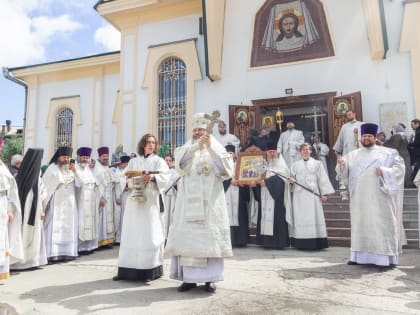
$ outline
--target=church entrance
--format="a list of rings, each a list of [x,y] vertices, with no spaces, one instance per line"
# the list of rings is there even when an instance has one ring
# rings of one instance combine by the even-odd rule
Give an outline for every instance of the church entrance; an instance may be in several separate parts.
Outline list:
[[[330,139],[328,116],[328,109],[329,99],[335,96],[336,92],[299,96],[293,96],[271,99],[253,100],[252,102],[255,107],[256,123],[256,128],[269,128],[271,132],[270,134],[274,141],[278,140],[280,133],[285,131],[288,122],[293,122],[296,129],[303,131],[306,142],[311,143],[314,136],[319,136],[322,142],[326,144],[331,148],[334,144],[333,139]]]

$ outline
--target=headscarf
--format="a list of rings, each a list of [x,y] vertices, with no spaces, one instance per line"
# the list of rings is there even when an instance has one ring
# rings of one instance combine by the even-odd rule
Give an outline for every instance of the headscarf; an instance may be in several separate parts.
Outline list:
[[[30,148],[27,152],[24,157],[19,171],[16,177],[16,181],[18,189],[20,203],[21,207],[22,215],[22,221],[24,217],[25,205],[27,196],[32,189],[33,192],[33,197],[29,215],[28,218],[28,225],[34,225],[35,223],[36,210],[38,201],[38,187],[39,177],[41,169],[41,163],[43,155],[43,149],[34,149]]]

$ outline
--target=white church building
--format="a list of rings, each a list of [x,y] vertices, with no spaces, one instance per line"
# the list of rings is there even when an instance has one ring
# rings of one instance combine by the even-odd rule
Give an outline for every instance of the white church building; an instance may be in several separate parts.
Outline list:
[[[4,76],[26,86],[24,133],[24,148],[41,147],[45,148],[44,161],[49,160],[57,146],[64,144],[74,147],[87,146],[95,148],[105,145],[113,149],[121,143],[127,153],[135,152],[137,143],[143,134],[148,132],[158,135],[160,141],[173,148],[184,143],[191,134],[191,120],[195,112],[220,112],[220,119],[226,121],[231,132],[237,134],[243,142],[250,129],[264,126],[278,132],[287,121],[294,121],[297,129],[302,129],[307,137],[318,133],[331,147],[344,119],[343,112],[349,108],[354,109],[360,120],[377,123],[388,135],[392,125],[401,121],[409,127],[410,120],[420,116],[420,1],[380,0],[100,0],[93,9],[121,32],[121,51],[73,59],[6,69]]]

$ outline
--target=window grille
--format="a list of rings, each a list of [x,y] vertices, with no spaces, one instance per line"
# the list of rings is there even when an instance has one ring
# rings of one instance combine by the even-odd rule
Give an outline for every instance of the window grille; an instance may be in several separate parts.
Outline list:
[[[185,143],[186,133],[185,125],[186,117],[186,64],[181,60],[174,57],[170,57],[162,62],[158,71],[159,82],[158,113],[158,136],[160,144],[168,146],[171,155],[176,147],[181,146]]]
[[[72,147],[72,140],[73,118],[73,111],[68,108],[63,108],[58,111],[56,115],[56,119],[55,148],[53,149],[57,150],[57,148],[63,146],[67,146]]]

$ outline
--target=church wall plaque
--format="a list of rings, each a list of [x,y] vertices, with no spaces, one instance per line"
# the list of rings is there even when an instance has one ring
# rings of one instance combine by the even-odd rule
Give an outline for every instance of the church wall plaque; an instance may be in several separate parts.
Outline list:
[[[406,124],[408,121],[407,104],[404,102],[391,102],[387,103],[379,104],[379,110],[380,118],[379,116],[380,127],[380,131],[384,131],[388,139],[390,137],[390,133],[392,129],[392,126],[398,123],[402,123]]]

